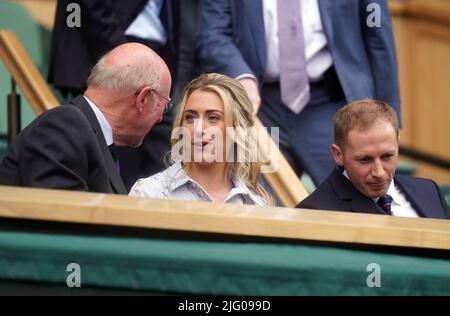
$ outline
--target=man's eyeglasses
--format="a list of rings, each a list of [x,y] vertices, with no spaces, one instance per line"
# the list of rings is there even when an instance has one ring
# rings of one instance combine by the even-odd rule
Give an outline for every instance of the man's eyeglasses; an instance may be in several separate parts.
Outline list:
[[[175,103],[169,98],[165,97],[154,90],[151,91],[156,94],[156,95],[160,97],[165,101],[166,101],[164,109],[164,113],[166,113],[170,111],[175,105]]]
[[[164,106],[164,113],[166,113],[170,111],[175,105],[175,103],[169,98],[165,97],[154,90],[152,89],[151,91],[157,95],[157,96],[161,98],[166,102]],[[133,94],[137,96],[140,92],[141,90],[138,91]]]

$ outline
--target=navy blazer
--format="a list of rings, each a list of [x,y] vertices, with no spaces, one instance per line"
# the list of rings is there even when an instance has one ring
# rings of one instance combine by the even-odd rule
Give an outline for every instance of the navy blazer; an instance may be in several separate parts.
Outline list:
[[[0,185],[6,185],[47,188],[96,192],[128,194],[115,165],[96,117],[90,106],[82,96],[78,96],[69,105],[59,106],[40,115],[19,134],[11,145],[4,158],[0,163]]]
[[[326,180],[311,194],[295,207],[299,208],[329,210],[381,214],[387,215],[373,200],[367,197],[357,190],[338,168],[335,168]],[[449,219],[450,217],[445,200],[438,187],[434,181],[410,176],[399,175],[394,177],[394,182],[398,186],[412,206],[418,213],[422,217],[442,219]]]
[[[58,0],[50,52],[48,82],[59,88],[68,88],[78,90],[84,89],[86,81],[94,64],[106,53],[121,44],[130,42],[125,35],[125,31],[147,4],[149,0],[80,0],[76,1],[68,0]],[[174,17],[178,16],[178,1],[170,0],[165,0],[163,9],[167,14],[167,24],[169,39],[169,49],[172,56],[165,56],[166,62],[170,68],[177,44],[175,40],[178,36],[178,25],[173,25],[179,21]],[[68,16],[67,7],[72,2],[79,4],[81,11],[81,27],[67,27],[66,20]],[[177,68],[174,63],[172,71]]]
[[[387,2],[383,0],[319,0],[319,7],[324,30],[333,59],[335,69],[344,92],[347,102],[353,101],[365,98],[376,98],[389,103],[396,111],[400,119],[400,101],[397,74],[396,54]],[[255,75],[259,82],[262,83],[266,62],[266,47],[262,0],[206,0],[204,4],[202,23],[197,39],[199,59],[200,64],[205,72],[220,72],[232,77],[248,73]],[[378,3],[380,7],[381,27],[368,27],[366,21],[371,12],[367,12],[367,6],[371,3]]]

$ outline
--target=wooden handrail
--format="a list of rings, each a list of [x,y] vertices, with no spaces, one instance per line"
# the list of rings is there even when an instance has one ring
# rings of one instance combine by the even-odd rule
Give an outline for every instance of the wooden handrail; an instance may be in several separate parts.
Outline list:
[[[0,30],[0,55],[14,79],[19,85],[36,114],[39,114],[58,105],[58,102],[42,76],[13,32]],[[280,199],[284,206],[289,207],[293,207],[296,205],[308,195],[303,185],[278,148],[271,139],[269,134],[264,129],[260,135],[260,143],[265,145],[259,148],[261,156],[272,162],[276,163],[277,167],[275,171],[271,173],[265,173],[266,179]],[[257,118],[256,125],[262,128],[262,125]],[[267,146],[270,142],[271,146]]]
[[[264,173],[264,175],[270,185],[275,191],[278,196],[285,207],[294,207],[301,201],[308,196],[308,193],[300,180],[279,149],[271,137],[266,131],[259,119],[255,119],[255,125],[260,132],[263,132],[258,135],[262,138],[258,140],[260,153],[263,158],[263,161],[269,161],[274,166],[275,172]]]
[[[425,248],[450,250],[450,221],[446,220],[407,218],[366,214],[251,206],[231,204],[216,204],[199,202],[148,199],[106,194],[0,186],[0,217],[7,218],[87,224],[197,232],[203,232],[249,236],[270,237],[329,242]]]
[[[58,105],[60,103],[53,94],[43,77],[31,59],[23,46],[13,31],[0,30],[0,56],[16,83],[17,83],[23,92],[27,100],[37,115],[42,113]]]

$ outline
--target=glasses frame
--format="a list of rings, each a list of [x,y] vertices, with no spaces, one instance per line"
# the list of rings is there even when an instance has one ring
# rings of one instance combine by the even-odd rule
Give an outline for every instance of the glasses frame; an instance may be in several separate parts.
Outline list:
[[[171,98],[168,98],[162,95],[155,90],[153,89],[152,88],[151,92],[156,94],[157,96],[161,98],[165,101],[166,101],[164,108],[163,114],[168,112],[173,108],[175,107],[175,103],[173,102]],[[143,90],[141,89],[133,94],[137,96]]]
[[[162,98],[166,103],[164,109],[164,113],[166,113],[170,111],[175,105],[171,98],[168,98],[162,95],[155,90],[152,89],[152,92],[156,94],[158,96]]]

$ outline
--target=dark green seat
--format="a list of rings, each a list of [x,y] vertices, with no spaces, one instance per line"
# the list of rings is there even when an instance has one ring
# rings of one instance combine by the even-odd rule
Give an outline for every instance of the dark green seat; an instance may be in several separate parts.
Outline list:
[[[440,188],[442,192],[443,193],[447,203],[447,206],[450,213],[450,184],[445,184],[447,185],[441,185]]]
[[[397,174],[408,175],[413,175],[416,173],[418,166],[417,168],[417,164],[412,162],[398,161],[396,171]]]
[[[429,253],[422,256],[423,251],[385,249],[374,250],[369,247],[343,247],[322,244],[244,242],[172,239],[162,239],[147,237],[102,236],[69,234],[6,231],[0,230],[0,294],[10,294],[11,282],[18,286],[22,283],[22,290],[29,292],[28,284],[57,287],[67,295],[67,279],[72,269],[66,270],[69,264],[76,263],[79,267],[82,288],[93,288],[165,293],[221,295],[394,295],[450,295],[450,272],[448,259]],[[369,287],[368,283],[374,263],[379,266],[382,274],[380,287]]]

